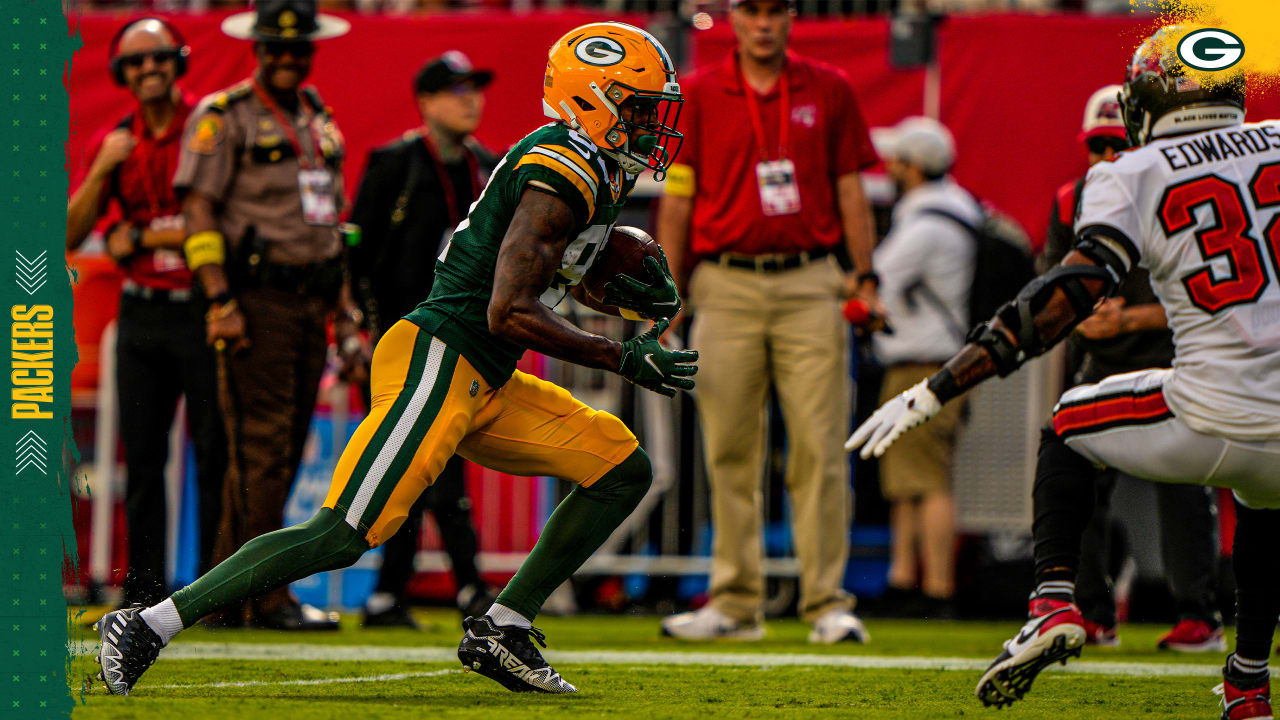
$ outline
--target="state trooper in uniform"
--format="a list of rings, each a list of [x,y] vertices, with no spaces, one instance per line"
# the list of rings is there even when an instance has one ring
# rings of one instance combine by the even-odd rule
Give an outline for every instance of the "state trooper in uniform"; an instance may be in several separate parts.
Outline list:
[[[349,28],[347,21],[316,13],[314,0],[259,0],[257,10],[229,16],[222,24],[224,34],[252,41],[258,67],[252,77],[203,99],[188,121],[174,185],[182,197],[187,236],[184,247],[188,261],[210,303],[206,319],[206,340],[218,351],[220,394],[227,426],[230,453],[220,530],[213,560],[220,562],[253,537],[282,527],[284,505],[297,472],[326,357],[326,315],[335,307],[342,287],[341,247],[336,227],[343,200],[342,177],[343,139],[315,88],[301,85],[309,73],[316,40],[343,35]],[[244,623],[278,629],[334,629],[337,623],[318,611],[301,606],[285,587],[254,598],[243,608],[227,611],[217,621],[232,626]]]

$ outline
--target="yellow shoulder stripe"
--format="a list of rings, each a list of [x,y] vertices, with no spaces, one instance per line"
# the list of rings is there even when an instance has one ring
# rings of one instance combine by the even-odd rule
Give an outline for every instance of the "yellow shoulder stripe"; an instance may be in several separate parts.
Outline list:
[[[546,144],[537,147],[553,151],[573,162],[589,176],[593,178],[597,177],[599,173],[599,169],[594,167],[575,150],[564,146]]]
[[[664,191],[666,195],[677,197],[693,197],[696,191],[695,178],[695,172],[691,166],[677,163],[669,166],[664,184]]]
[[[594,214],[595,206],[595,194],[585,180],[573,169],[565,165],[562,161],[538,154],[525,154],[516,165],[516,169],[526,165],[537,165],[550,169],[573,185],[581,194],[588,209],[588,219]]]

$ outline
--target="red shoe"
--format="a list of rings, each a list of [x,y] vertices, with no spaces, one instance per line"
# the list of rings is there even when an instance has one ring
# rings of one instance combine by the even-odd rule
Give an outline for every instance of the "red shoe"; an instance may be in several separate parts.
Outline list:
[[[1172,630],[1159,639],[1157,647],[1162,650],[1172,650],[1182,652],[1206,652],[1210,651],[1225,652],[1226,644],[1223,629],[1219,627],[1215,628],[1205,621],[1192,619],[1184,619],[1177,623]]]
[[[1259,681],[1249,683],[1252,687],[1242,687],[1234,684],[1224,668],[1224,682],[1213,690],[1222,696],[1222,710],[1221,720],[1273,720],[1269,689],[1269,674],[1264,674]]]
[[[1085,619],[1084,626],[1086,634],[1086,644],[1101,647],[1120,647],[1120,641],[1115,627],[1110,627]]]
[[[1002,707],[1022,698],[1028,692],[1039,671],[1056,662],[1065,663],[1069,657],[1079,657],[1086,640],[1085,622],[1077,606],[1073,603],[1045,598],[1033,598],[1029,604],[1029,620],[1015,637],[1005,642],[1003,651],[992,663],[981,678],[976,690],[977,698],[987,706]]]

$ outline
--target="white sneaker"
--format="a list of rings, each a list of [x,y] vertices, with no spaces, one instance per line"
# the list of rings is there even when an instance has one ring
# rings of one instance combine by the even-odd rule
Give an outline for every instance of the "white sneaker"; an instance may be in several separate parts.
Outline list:
[[[706,640],[722,638],[749,641],[759,641],[765,636],[765,630],[762,623],[749,624],[737,622],[710,604],[698,610],[667,616],[661,622],[661,632],[665,636],[688,640]]]
[[[834,609],[823,614],[814,623],[814,627],[808,637],[809,643],[822,644],[833,644],[844,641],[855,642],[864,644],[869,642],[870,636],[861,620],[850,609]]]

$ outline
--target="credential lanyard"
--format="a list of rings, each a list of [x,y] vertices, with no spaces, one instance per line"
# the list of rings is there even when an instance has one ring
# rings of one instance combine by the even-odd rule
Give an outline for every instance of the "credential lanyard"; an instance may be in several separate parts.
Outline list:
[[[766,139],[756,91],[747,82],[739,64],[739,78],[741,82],[758,148],[762,160],[767,160]],[[780,94],[780,113],[778,154],[777,159],[784,159],[787,153],[789,129],[790,99],[785,65],[777,80]]]
[[[424,131],[422,135],[422,140],[435,167],[437,176],[444,192],[451,226],[455,225],[462,220],[462,214],[457,207],[457,198],[451,175],[439,157],[429,137],[428,132]],[[464,144],[461,149],[468,166],[468,176],[471,182],[472,190],[473,201],[478,193],[478,171],[475,156]]]
[[[255,92],[260,100],[272,114],[286,135],[294,150],[300,166],[305,169],[311,166],[310,161],[303,152],[300,140],[293,125],[287,118],[279,106],[261,86],[256,77],[252,83]],[[306,124],[316,158],[323,158],[319,143],[311,129],[311,124],[314,117],[314,108],[307,120]],[[307,109],[302,109],[301,106],[310,106],[305,98],[299,97],[301,112],[307,113]]]

